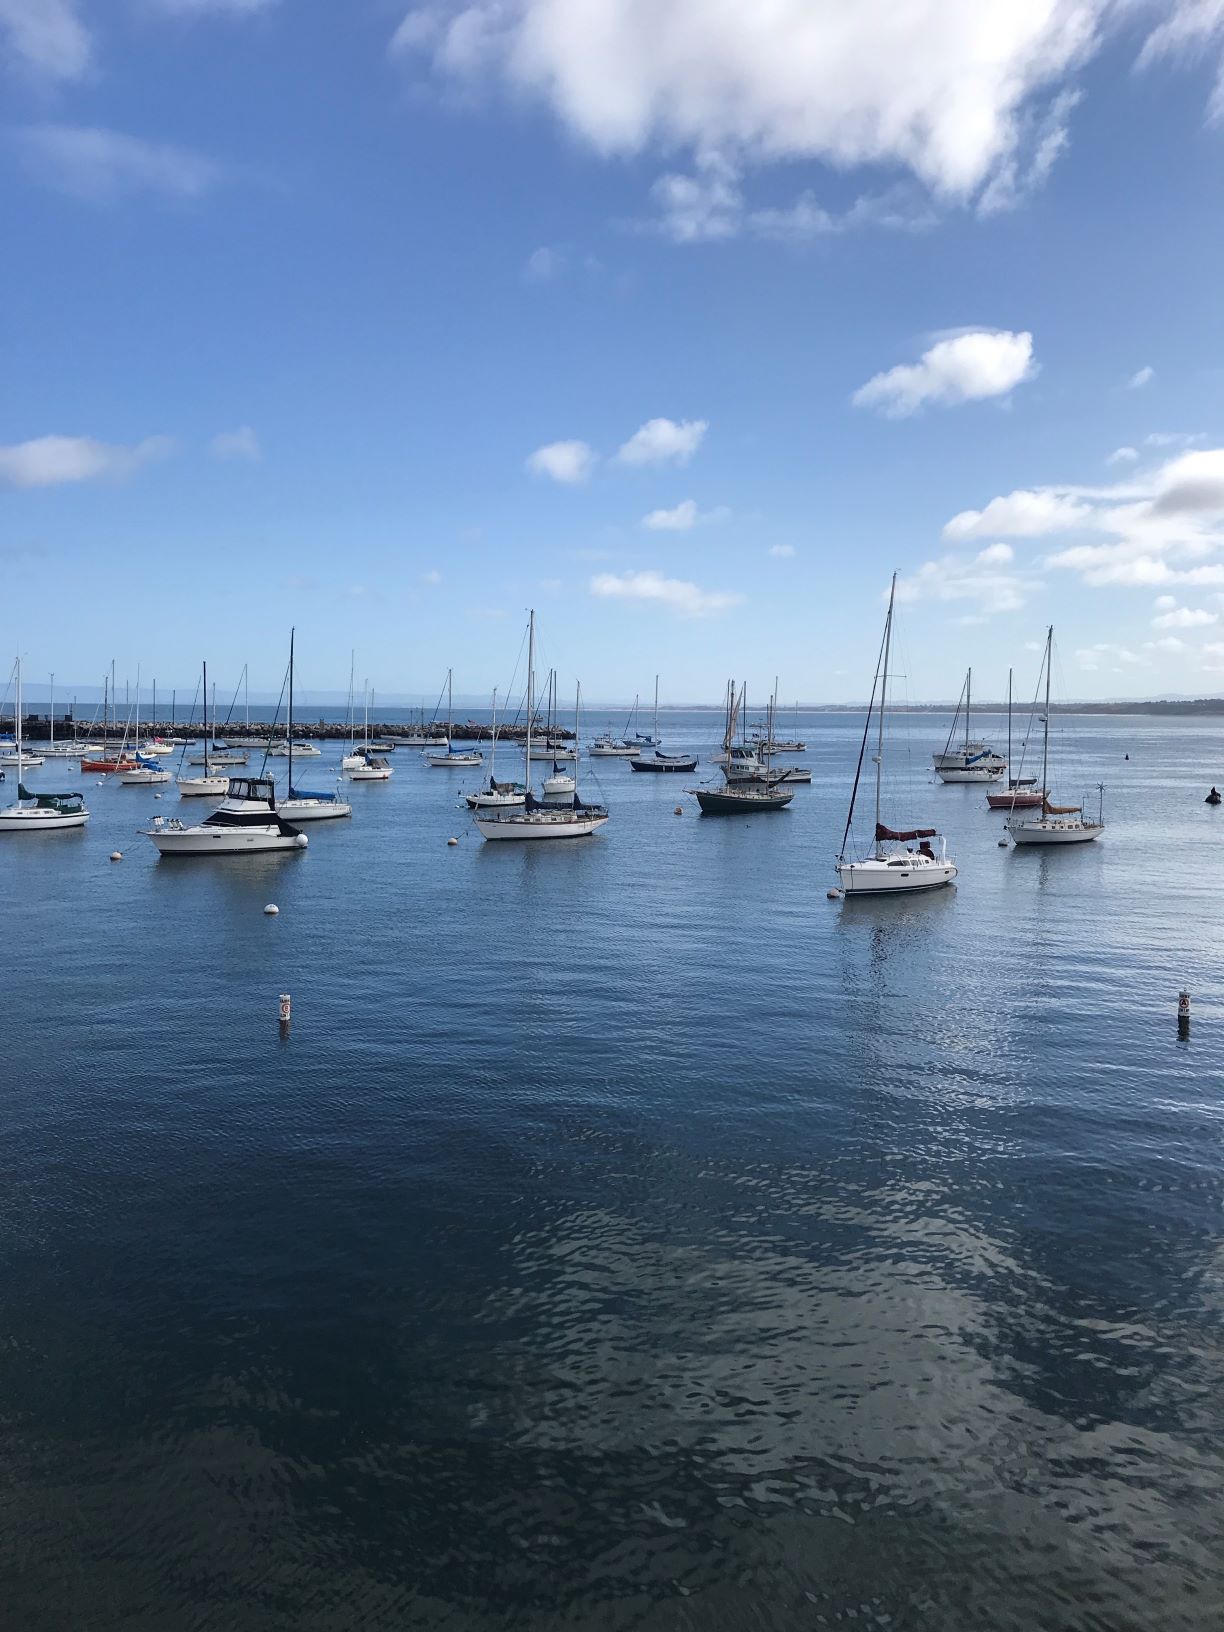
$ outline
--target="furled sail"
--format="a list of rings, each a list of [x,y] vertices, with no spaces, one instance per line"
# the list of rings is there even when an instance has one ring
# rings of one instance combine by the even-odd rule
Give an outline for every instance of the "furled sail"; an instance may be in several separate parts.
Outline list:
[[[921,829],[905,831],[893,831],[882,823],[877,823],[875,831],[876,841],[892,841],[907,842],[915,840],[925,839],[937,836],[938,829]]]

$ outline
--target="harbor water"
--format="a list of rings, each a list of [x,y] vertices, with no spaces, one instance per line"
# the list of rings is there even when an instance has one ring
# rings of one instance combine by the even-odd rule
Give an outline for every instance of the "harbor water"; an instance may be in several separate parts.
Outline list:
[[[1224,983],[1218,881],[1224,821],[1202,798],[1224,775],[1218,722],[1116,716],[1059,719],[1059,799],[1105,783],[1105,838],[1064,851],[1006,849],[980,788],[938,786],[928,772],[948,719],[916,715],[903,724],[883,819],[938,824],[961,871],[955,887],[904,901],[828,901],[863,716],[800,716],[815,779],[778,815],[703,819],[682,789],[709,775],[719,716],[669,714],[664,745],[701,751],[694,776],[637,776],[623,761],[581,761],[582,788],[613,811],[602,834],[561,844],[482,845],[458,796],[479,773],[435,770],[401,749],[390,783],[351,785],[352,822],[312,823],[304,854],[160,862],[141,825],[208,805],[87,777],[49,760],[30,788],[85,787],[93,818],[84,832],[0,838],[6,946],[0,1199],[0,1622],[21,1632],[726,1631],[850,1626],[904,1632],[1210,1632],[1224,1623]],[[299,770],[308,787],[334,786],[338,747]],[[1189,1039],[1176,1034],[1180,988],[1194,997]]]

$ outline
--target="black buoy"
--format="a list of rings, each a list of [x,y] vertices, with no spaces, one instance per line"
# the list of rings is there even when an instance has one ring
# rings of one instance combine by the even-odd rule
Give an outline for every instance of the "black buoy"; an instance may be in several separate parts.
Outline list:
[[[1222,796],[1213,784],[1204,802],[1211,806],[1219,805],[1222,801]]]

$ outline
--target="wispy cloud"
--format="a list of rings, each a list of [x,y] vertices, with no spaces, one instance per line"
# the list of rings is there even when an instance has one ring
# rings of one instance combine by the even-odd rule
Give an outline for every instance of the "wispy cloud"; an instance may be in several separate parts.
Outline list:
[[[609,573],[596,575],[590,581],[590,593],[596,597],[658,603],[686,617],[701,617],[725,610],[740,603],[741,595],[707,590],[690,581],[668,578],[650,569],[618,575]]]
[[[1127,389],[1132,390],[1142,389],[1154,378],[1155,372],[1154,368],[1150,366],[1144,366],[1135,372],[1126,382]]]
[[[930,347],[916,364],[899,365],[874,376],[853,394],[854,405],[875,408],[889,418],[906,417],[927,403],[951,405],[1004,396],[1037,372],[1030,332],[972,331],[942,340]]]
[[[795,546],[785,543],[779,543],[771,546],[768,552],[771,557],[778,559],[789,559],[795,557],[797,553]]]
[[[547,246],[541,246],[533,251],[528,257],[523,267],[523,277],[526,282],[536,284],[544,284],[555,280],[564,272],[566,264],[565,256],[558,250]]]
[[[190,18],[209,17],[246,17],[269,11],[279,4],[281,0],[144,0],[152,10],[168,15]]]
[[[221,168],[204,154],[168,144],[158,144],[109,129],[53,124],[23,127],[17,138],[22,158],[31,176],[62,193],[97,204],[112,204],[131,194],[145,191],[183,199],[197,199],[211,190],[221,178]]]
[[[15,59],[33,74],[56,80],[79,80],[90,66],[92,51],[91,37],[81,20],[79,6],[72,0],[0,0],[0,38],[6,42]]]
[[[685,499],[670,509],[664,508],[653,510],[642,518],[642,526],[649,530],[682,532],[691,530],[696,526],[718,522],[726,519],[730,513],[726,506],[717,506],[702,512],[694,499]]]
[[[1134,447],[1122,446],[1113,450],[1106,458],[1105,463],[1110,466],[1133,463],[1138,460],[1139,456],[1138,452]]]
[[[618,463],[631,466],[687,465],[701,445],[708,429],[708,422],[704,420],[674,421],[664,416],[647,421],[619,448],[616,458]]]
[[[564,485],[579,485],[587,480],[595,467],[597,456],[586,442],[579,440],[564,440],[542,446],[529,455],[525,466],[532,475],[544,476]]]
[[[21,443],[0,447],[0,483],[17,488],[34,488],[73,484],[98,479],[123,479],[143,466],[170,453],[174,445],[169,437],[153,436],[133,445],[108,444],[91,438],[49,435]]]
[[[897,587],[898,598],[904,601],[970,602],[976,605],[975,621],[998,614],[1020,610],[1034,591],[1040,587],[1040,580],[1030,571],[1020,571],[1014,567],[1014,551],[1006,543],[996,542],[971,557],[948,555],[925,563],[913,574],[900,578]]]
[[[255,432],[250,426],[242,426],[235,430],[221,433],[213,437],[209,447],[215,456],[224,460],[235,460],[257,462],[262,458],[262,448]]]

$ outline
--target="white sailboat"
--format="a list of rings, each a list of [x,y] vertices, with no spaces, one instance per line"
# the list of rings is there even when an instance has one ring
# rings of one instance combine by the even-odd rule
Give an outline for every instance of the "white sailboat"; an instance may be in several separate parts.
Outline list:
[[[499,809],[522,808],[526,803],[527,785],[514,782],[497,782],[496,775],[497,708],[498,691],[495,687],[492,698],[492,736],[490,756],[490,778],[487,786],[465,796],[466,803],[470,809]]]
[[[652,736],[650,740],[652,752],[638,752],[630,761],[632,770],[636,772],[669,773],[686,773],[695,770],[698,760],[696,755],[665,754],[659,745],[658,708],[658,697],[659,677],[655,675],[654,711]]]
[[[122,766],[117,779],[122,786],[148,786],[169,784],[172,773],[162,768],[158,760],[137,749],[134,763]],[[140,672],[138,667],[136,687],[134,739],[140,739]]]
[[[997,781],[1007,767],[1007,762],[984,741],[971,739],[971,688],[972,672],[969,668],[944,750],[933,756],[933,765],[941,781],[952,784],[989,783]],[[966,734],[963,743],[953,750],[952,743],[963,707]]]
[[[16,734],[5,734],[0,740],[0,767],[17,767],[19,772],[25,768],[41,767],[45,762],[42,756],[24,751],[22,740],[22,704],[18,674],[18,685],[15,705],[16,717]]]
[[[495,811],[476,816],[475,824],[482,837],[489,840],[539,840],[589,836],[604,826],[610,817],[606,807],[584,804],[575,790],[568,803],[544,804],[536,800],[531,790],[531,754],[534,705],[534,660],[535,630],[533,609],[529,622],[527,699],[527,724],[524,757],[526,794],[523,809]]]
[[[1045,791],[1040,810],[1013,809],[1005,824],[1008,833],[1015,845],[1062,845],[1095,841],[1104,830],[1103,815],[1103,786],[1098,787],[1098,816],[1095,822],[1084,818],[1083,805],[1063,806],[1051,804],[1049,797],[1049,732],[1053,630],[1052,624],[1048,630],[1044,657],[1045,693],[1041,787]]]
[[[370,745],[369,730],[369,689],[367,680],[365,688],[364,709],[364,743],[362,748],[354,754],[345,757],[342,763],[342,773],[348,780],[356,782],[386,782],[395,773],[386,758],[373,752]]]
[[[47,831],[83,827],[90,818],[81,793],[30,793],[23,785],[24,759],[22,737],[23,730],[20,656],[16,661],[15,700],[15,758],[18,775],[17,802],[0,810],[0,833]]]
[[[896,895],[948,885],[957,875],[957,867],[946,855],[946,842],[933,827],[895,832],[881,821],[881,805],[888,667],[890,655],[896,580],[893,574],[882,644],[856,769],[842,845],[835,868],[845,897]],[[848,851],[857,795],[878,695],[878,734],[874,758],[875,772],[874,838],[871,849],[860,859],[849,859]],[[939,839],[940,851],[936,854],[929,841]]]
[[[208,719],[208,697],[207,666],[204,660],[202,671],[202,693],[204,718],[203,757],[203,775],[190,777],[176,776],[176,786],[180,797],[204,797],[223,798],[228,790],[228,773],[216,774],[210,764],[209,749],[212,728]],[[193,756],[191,763],[195,764],[200,762]],[[182,768],[182,755],[180,755],[180,773]],[[213,711],[215,717],[215,694]]]
[[[455,749],[451,740],[453,729],[453,671],[448,668],[447,681],[448,715],[445,744],[425,753],[426,762],[433,768],[462,768],[478,766],[483,763],[483,755],[480,751],[471,749]]]
[[[293,781],[293,763],[297,749],[293,736],[294,656],[295,630],[291,629],[288,690],[287,722],[288,772],[287,780],[288,798],[279,802],[278,811],[282,818],[293,823],[347,818],[352,816],[352,806],[340,798],[336,791],[317,791],[295,788]]]

